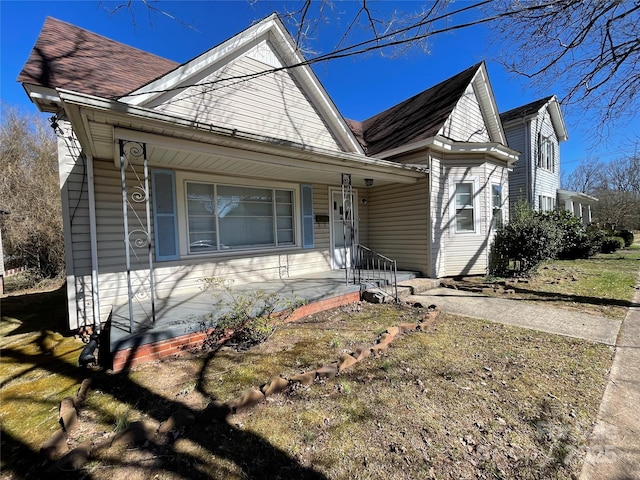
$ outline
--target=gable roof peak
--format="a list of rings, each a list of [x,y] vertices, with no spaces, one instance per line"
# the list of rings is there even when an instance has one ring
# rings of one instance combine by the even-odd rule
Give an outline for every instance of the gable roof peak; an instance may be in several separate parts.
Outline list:
[[[491,110],[491,115],[496,116],[494,120],[489,120],[492,130],[502,143],[507,142],[502,140],[503,134],[497,116],[497,111],[488,79],[485,62],[481,61],[459,73],[368,119],[361,122],[361,131],[354,132],[367,149],[368,155],[374,155],[424,140],[435,136],[450,116],[468,86],[482,74],[481,80],[485,85],[485,107]]]
[[[537,117],[542,110],[547,109],[551,118],[556,135],[559,141],[564,141],[568,140],[568,134],[560,106],[560,103],[556,95],[551,95],[512,109],[500,114],[500,118],[503,124],[508,124],[516,121],[520,121]]]

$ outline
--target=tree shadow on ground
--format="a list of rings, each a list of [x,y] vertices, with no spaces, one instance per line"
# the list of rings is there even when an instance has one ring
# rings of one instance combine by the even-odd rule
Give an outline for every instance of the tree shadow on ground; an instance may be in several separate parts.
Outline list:
[[[242,478],[257,479],[297,479],[324,480],[325,476],[314,469],[302,465],[288,454],[270,443],[267,439],[234,425],[227,415],[228,409],[220,405],[207,393],[212,402],[203,410],[193,409],[178,401],[166,398],[133,381],[127,373],[112,374],[102,371],[89,371],[76,368],[68,362],[45,351],[29,356],[14,346],[2,350],[3,354],[17,362],[28,363],[53,375],[61,375],[74,380],[80,385],[84,378],[92,378],[91,392],[97,391],[106,394],[140,412],[154,424],[160,424],[179,409],[196,420],[194,424],[185,428],[180,433],[180,438],[190,441],[200,450],[205,449],[206,455],[186,452],[181,448],[177,448],[171,435],[153,435],[142,445],[137,445],[138,449],[148,451],[153,460],[151,464],[128,460],[126,456],[110,454],[98,461],[100,466],[116,472],[118,468],[132,467],[159,472],[171,472],[179,477],[194,479],[226,478],[224,471],[212,477],[211,471],[224,467],[213,466],[206,462],[206,458],[218,458],[234,465],[230,467],[236,474],[240,469]],[[57,463],[49,460],[14,432],[9,432],[3,426],[2,431],[3,472],[24,479],[59,478],[95,478],[90,469],[76,472],[60,470]],[[40,330],[43,326],[41,321],[30,325],[27,321],[20,326],[22,333]],[[38,392],[34,392],[22,400],[38,402]],[[202,368],[206,369],[209,362],[205,361]],[[197,378],[203,378],[204,372],[200,372]],[[20,373],[12,380],[19,380]]]

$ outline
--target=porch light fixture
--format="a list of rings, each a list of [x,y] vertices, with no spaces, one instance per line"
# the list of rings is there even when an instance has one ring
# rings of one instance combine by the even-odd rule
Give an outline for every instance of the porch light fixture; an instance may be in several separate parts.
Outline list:
[[[370,178],[365,178],[364,180],[366,188],[367,187],[371,187],[373,184],[374,180]]]

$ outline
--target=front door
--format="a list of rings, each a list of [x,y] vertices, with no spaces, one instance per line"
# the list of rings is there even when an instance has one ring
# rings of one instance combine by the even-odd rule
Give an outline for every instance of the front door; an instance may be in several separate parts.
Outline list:
[[[331,190],[331,207],[332,217],[331,221],[332,255],[332,265],[334,269],[348,268],[351,264],[351,255],[353,243],[357,243],[356,236],[356,214],[355,207],[356,191],[351,194],[345,191],[344,198],[342,190]]]

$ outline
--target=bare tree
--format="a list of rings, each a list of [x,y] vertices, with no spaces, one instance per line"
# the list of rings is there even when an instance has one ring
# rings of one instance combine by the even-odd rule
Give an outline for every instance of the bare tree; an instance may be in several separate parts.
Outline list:
[[[567,177],[562,179],[562,188],[568,190],[580,192],[588,194],[594,194],[594,192],[602,188],[605,178],[606,165],[601,161],[597,159],[586,159],[581,162]]]
[[[576,104],[598,116],[602,134],[613,123],[635,116],[639,106],[640,76],[640,2],[632,0],[480,0],[462,3],[451,0],[438,0],[394,4],[393,11],[384,3],[359,0],[357,12],[346,15],[343,5],[327,0],[306,0],[293,10],[284,1],[279,13],[290,29],[300,49],[308,57],[301,65],[378,52],[384,55],[396,55],[410,51],[429,52],[431,39],[439,35],[481,24],[491,25],[499,58],[510,72],[527,77],[536,88],[559,93],[564,104]],[[147,9],[148,15],[165,16],[191,28],[191,24],[180,19],[180,14],[162,10],[158,4],[144,0],[138,6]],[[331,51],[321,52],[317,42],[325,25],[331,25],[333,36],[338,29],[338,40]],[[136,3],[129,0],[111,9],[112,13],[128,11],[135,26]],[[232,77],[219,80],[229,82]]]
[[[592,193],[600,200],[594,209],[594,217],[596,221],[613,229],[620,228],[635,229],[640,227],[640,157],[636,155],[617,159],[604,167],[600,176],[600,184]]]
[[[0,216],[0,222],[5,255],[30,269],[34,275],[34,280],[57,277],[64,274],[64,247],[58,173],[56,136],[41,116],[23,114],[13,108],[3,108],[0,130],[0,163],[2,170],[0,177],[0,208],[10,214]]]

